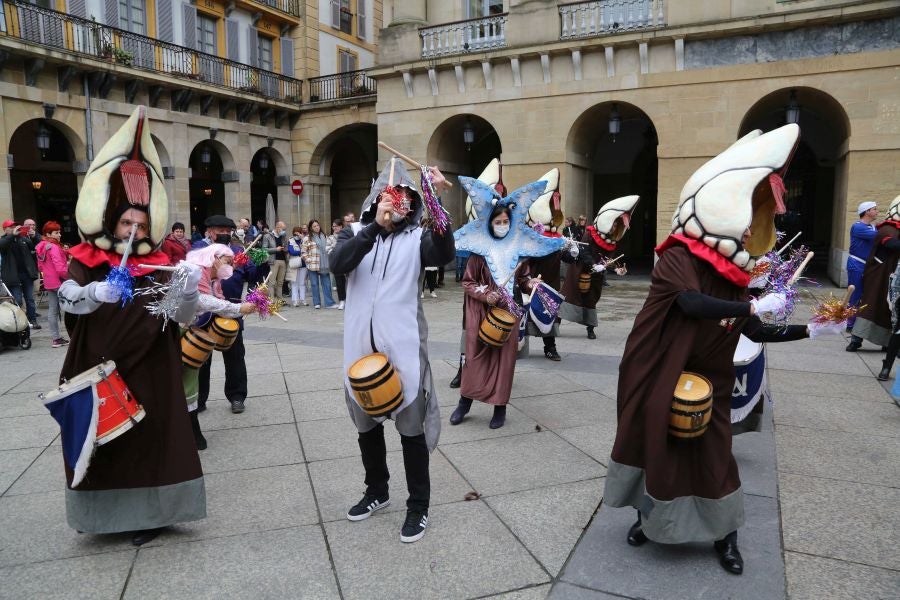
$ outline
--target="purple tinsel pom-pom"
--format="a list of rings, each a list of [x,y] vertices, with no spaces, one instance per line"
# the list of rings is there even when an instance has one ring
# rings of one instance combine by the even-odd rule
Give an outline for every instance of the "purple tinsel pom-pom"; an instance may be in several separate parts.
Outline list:
[[[425,209],[431,217],[433,222],[433,230],[442,236],[446,232],[452,223],[449,215],[445,209],[441,206],[426,167],[422,164],[421,169],[421,186],[423,194],[423,201]]]

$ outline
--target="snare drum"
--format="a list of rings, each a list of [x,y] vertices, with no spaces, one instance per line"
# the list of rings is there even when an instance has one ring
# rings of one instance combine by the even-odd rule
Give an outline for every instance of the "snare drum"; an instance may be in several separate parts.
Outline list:
[[[688,439],[702,436],[706,431],[712,415],[712,384],[707,378],[696,373],[683,372],[679,377],[672,399],[669,427],[669,434],[677,438]]]
[[[399,375],[383,353],[374,353],[362,357],[353,363],[348,370],[348,377],[357,403],[367,414],[373,417],[386,416],[399,407],[403,400],[402,384]]]

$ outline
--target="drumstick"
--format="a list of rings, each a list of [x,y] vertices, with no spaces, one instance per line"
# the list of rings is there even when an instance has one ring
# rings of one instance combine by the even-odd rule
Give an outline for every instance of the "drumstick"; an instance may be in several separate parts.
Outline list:
[[[271,314],[281,319],[282,321],[287,322],[288,322],[288,320],[277,312],[272,312]]]
[[[788,248],[802,233],[802,231],[800,231],[789,241],[780,249],[777,252],[777,254],[780,254],[784,252],[784,250]]]
[[[397,157],[403,160],[408,164],[418,169],[421,169],[423,165],[422,165],[413,159],[403,154],[389,146],[383,142],[379,141],[377,145],[382,148],[393,154]],[[449,190],[453,187],[452,183],[449,181],[445,182]]]
[[[848,306],[850,301],[850,297],[855,290],[855,286],[852,284],[848,286],[848,287],[844,296],[842,300],[842,306]]]
[[[794,273],[791,278],[788,282],[788,285],[794,285],[801,275],[804,269],[814,256],[814,252],[808,252],[804,260],[803,261]]]
[[[242,251],[245,252],[245,253],[254,247],[254,246],[262,237],[261,233]]]
[[[148,270],[154,270],[174,272],[174,271],[179,270],[177,266],[160,265],[138,264],[138,268]]]
[[[605,263],[606,267],[616,262],[622,258],[624,257],[624,253],[617,257],[610,260]]]
[[[137,224],[133,224],[131,228],[131,232],[125,249],[123,252],[122,259],[119,267],[125,267],[129,256],[131,252],[132,248],[133,241],[136,233]]]
[[[395,159],[393,155],[390,160],[390,165],[388,187],[393,188],[394,175]],[[385,213],[383,221],[388,222],[391,218],[389,213]]]

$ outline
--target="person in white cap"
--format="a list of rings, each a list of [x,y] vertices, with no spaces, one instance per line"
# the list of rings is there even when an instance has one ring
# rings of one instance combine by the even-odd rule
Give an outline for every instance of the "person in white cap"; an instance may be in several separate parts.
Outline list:
[[[864,201],[859,204],[857,210],[860,219],[851,226],[849,252],[847,261],[848,285],[854,285],[855,289],[850,298],[850,305],[858,305],[863,293],[863,277],[866,261],[871,251],[877,228],[874,224],[878,217],[877,203],[873,201]],[[856,336],[851,336],[849,348],[858,349],[861,345],[862,339]],[[852,329],[856,317],[851,317],[848,321],[848,331]]]

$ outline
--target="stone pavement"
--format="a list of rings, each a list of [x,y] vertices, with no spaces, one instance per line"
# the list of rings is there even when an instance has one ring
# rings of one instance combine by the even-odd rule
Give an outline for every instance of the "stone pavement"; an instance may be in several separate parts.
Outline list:
[[[532,357],[519,361],[506,427],[489,430],[490,408],[476,404],[465,423],[453,428],[445,422],[458,397],[447,385],[456,368],[462,295],[454,284],[423,301],[430,325],[430,351],[445,425],[438,450],[432,456],[432,503],[428,532],[422,541],[409,545],[398,542],[404,511],[405,489],[399,439],[389,426],[387,436],[393,505],[367,521],[351,523],[343,516],[364,490],[358,450],[341,391],[341,312],[328,310],[286,309],[287,322],[250,320],[246,333],[250,393],[245,414],[232,415],[222,395],[222,362],[215,358],[212,402],[201,418],[210,448],[201,454],[206,475],[209,517],[204,521],[179,525],[138,551],[126,535],[78,535],[66,525],[58,429],[35,396],[53,386],[65,351],[50,348],[45,326],[31,351],[9,350],[0,354],[0,598],[481,598],[533,599],[544,598],[895,598],[900,596],[900,411],[875,379],[881,355],[874,347],[854,355],[843,352],[843,338],[768,346],[769,374],[774,400],[774,424],[734,439],[747,497],[747,524],[740,533],[748,571],[740,578],[722,572],[709,545],[630,548],[623,540],[634,513],[626,509],[599,508],[606,465],[615,432],[617,367],[631,323],[646,294],[646,277],[613,282],[601,303],[600,340],[587,341],[580,326],[565,324],[558,345],[564,361],[555,364],[539,355],[540,343],[532,344]],[[478,501],[463,500],[470,490],[482,494]]]

